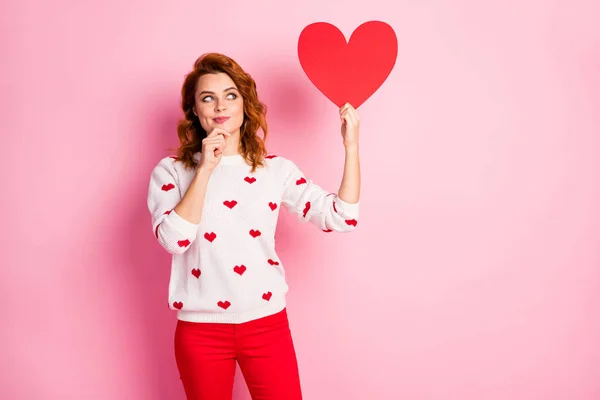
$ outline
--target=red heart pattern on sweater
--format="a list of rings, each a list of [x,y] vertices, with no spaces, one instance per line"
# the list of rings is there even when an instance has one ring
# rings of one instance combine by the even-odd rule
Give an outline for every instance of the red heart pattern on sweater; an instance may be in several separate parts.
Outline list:
[[[256,178],[254,177],[245,177],[244,180],[250,184],[254,183],[256,180]]]
[[[337,210],[335,201],[333,202],[333,206],[334,212],[338,213],[337,212]]]
[[[238,266],[236,266],[233,268],[234,272],[238,273],[241,277],[246,270],[247,269],[246,266],[242,265]]]
[[[269,259],[268,262],[271,265],[278,266],[279,264],[280,263],[271,259]]]
[[[233,200],[229,201],[224,201],[223,204],[229,208],[232,209],[237,205],[237,201]]]
[[[299,185],[307,183],[306,179],[303,177],[301,178],[296,181],[296,185]]]
[[[173,211],[171,210],[167,210],[169,211],[165,211],[164,214],[164,215],[168,215]]]
[[[357,225],[357,221],[354,219],[350,219],[352,220],[347,220],[345,221],[347,225],[350,225],[356,227]]]
[[[187,239],[183,240],[180,240],[176,243],[180,246],[178,247],[186,247],[190,245],[190,241]]]
[[[309,202],[307,202],[303,211],[303,217],[306,218],[306,216],[311,207],[311,203]]]
[[[272,293],[270,291],[268,292],[263,294],[262,297],[264,300],[269,301],[271,298],[272,297]]]
[[[183,303],[181,302],[174,302],[173,305],[174,308],[181,310],[183,306]]]
[[[168,191],[167,192],[175,188],[174,184],[170,183],[168,184],[164,184],[161,189],[164,191]]]
[[[251,229],[249,232],[252,237],[255,238],[261,235],[261,232],[258,230]]]
[[[200,269],[192,269],[192,275],[196,277],[197,278],[199,278],[201,274],[201,273]]]
[[[230,307],[231,303],[228,301],[222,302],[224,301],[220,301],[216,304],[220,307],[226,310],[227,309]]]
[[[271,159],[278,157],[277,155],[268,155],[264,158]]]
[[[269,206],[273,212],[277,207],[277,204],[272,202],[269,202]]]
[[[205,233],[204,236],[205,239],[212,243],[216,238],[217,237],[215,233],[213,232],[209,233]]]

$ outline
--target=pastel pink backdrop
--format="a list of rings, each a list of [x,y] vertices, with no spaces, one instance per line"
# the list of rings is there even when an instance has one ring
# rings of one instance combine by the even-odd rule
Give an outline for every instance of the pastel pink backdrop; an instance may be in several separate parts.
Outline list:
[[[207,51],[225,52],[239,61],[257,80],[261,97],[269,105],[269,150],[293,158],[311,178],[332,191],[339,188],[343,159],[336,108],[304,76],[296,56],[297,38],[303,27],[318,20],[334,23],[349,37],[355,27],[368,20],[383,20],[393,26],[399,38],[399,60],[384,86],[361,107],[362,213],[356,233],[327,235],[283,213],[277,237],[290,282],[289,309],[306,399],[517,400],[591,400],[600,398],[599,249],[600,223],[600,49],[599,2],[581,0],[480,2],[476,1],[253,1],[207,2],[139,0],[94,2],[29,0],[2,4],[1,67],[2,230],[0,399],[184,399],[171,350],[175,316],[166,306],[169,257],[154,241],[145,202],[150,171],[175,140],[180,84],[196,57]],[[243,380],[238,379],[234,391],[236,400],[249,399]]]

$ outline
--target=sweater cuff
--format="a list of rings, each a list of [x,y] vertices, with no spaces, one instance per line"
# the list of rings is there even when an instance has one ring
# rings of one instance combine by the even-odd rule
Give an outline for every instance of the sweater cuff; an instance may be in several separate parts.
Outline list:
[[[175,212],[175,210],[172,210],[164,221],[164,222],[170,225],[174,230],[178,232],[184,237],[188,238],[196,236],[199,228],[199,224],[195,224],[190,222],[186,220]]]
[[[350,217],[357,218],[359,211],[359,202],[353,203],[348,203],[344,201],[340,198],[336,196],[335,202],[336,208],[342,215]]]

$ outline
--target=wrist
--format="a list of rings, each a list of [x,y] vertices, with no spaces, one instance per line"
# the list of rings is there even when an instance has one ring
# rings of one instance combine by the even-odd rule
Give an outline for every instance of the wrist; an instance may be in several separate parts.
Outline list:
[[[200,166],[197,170],[196,172],[195,179],[206,179],[211,176],[212,170],[204,166]]]
[[[358,143],[350,143],[344,145],[346,153],[358,153]]]

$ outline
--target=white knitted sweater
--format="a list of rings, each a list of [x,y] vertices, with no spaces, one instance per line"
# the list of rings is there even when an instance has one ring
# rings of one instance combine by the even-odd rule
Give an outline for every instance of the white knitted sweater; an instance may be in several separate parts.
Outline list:
[[[177,310],[178,319],[192,322],[241,323],[277,313],[285,307],[285,296],[288,290],[283,263],[279,258],[275,249],[275,230],[280,209],[283,205],[303,221],[310,222],[325,232],[349,232],[357,227],[359,203],[350,204],[343,201],[334,193],[327,192],[307,178],[293,162],[281,156],[266,156],[266,166],[251,173],[251,168],[240,155],[224,156],[209,178],[200,224],[194,224],[182,218],[173,209],[184,195],[196,172],[187,168],[173,157],[164,157],[152,171],[147,201],[155,236],[162,247],[172,254],[171,270],[168,295],[170,309]],[[199,160],[202,153],[197,153],[194,159]]]

